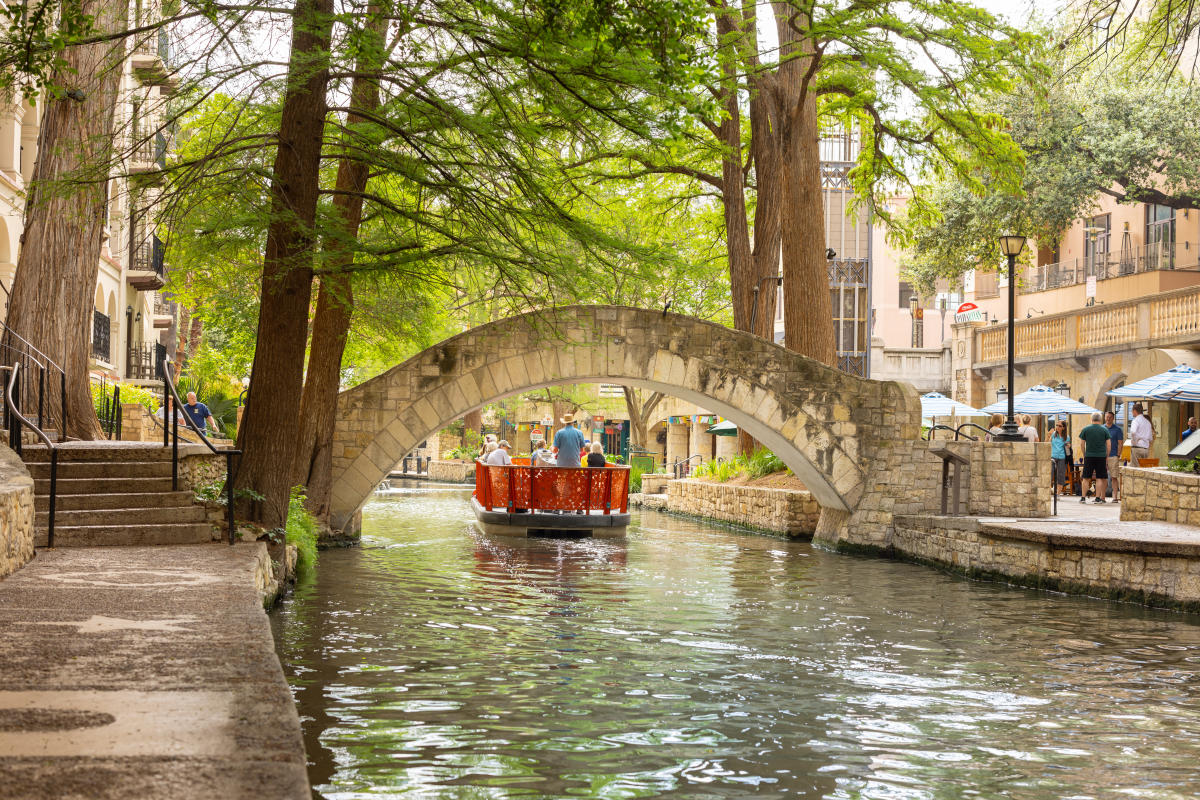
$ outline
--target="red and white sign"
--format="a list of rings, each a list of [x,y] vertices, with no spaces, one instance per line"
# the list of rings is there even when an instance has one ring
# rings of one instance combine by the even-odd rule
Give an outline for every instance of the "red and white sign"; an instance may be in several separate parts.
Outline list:
[[[976,304],[968,301],[961,304],[957,309],[955,313],[955,323],[979,322],[983,320],[982,313]]]

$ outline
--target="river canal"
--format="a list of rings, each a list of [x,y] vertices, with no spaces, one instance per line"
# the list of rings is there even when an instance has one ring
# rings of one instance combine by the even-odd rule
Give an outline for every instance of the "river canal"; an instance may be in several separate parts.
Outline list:
[[[516,540],[485,537],[472,530],[466,491],[427,486],[368,504],[362,547],[322,552],[318,576],[273,614],[277,645],[301,712],[314,791],[323,798],[887,798],[1193,798],[1200,794],[1200,628],[1197,618],[1126,605],[968,581],[915,565],[826,553],[810,546],[646,512],[636,516],[627,541]]]

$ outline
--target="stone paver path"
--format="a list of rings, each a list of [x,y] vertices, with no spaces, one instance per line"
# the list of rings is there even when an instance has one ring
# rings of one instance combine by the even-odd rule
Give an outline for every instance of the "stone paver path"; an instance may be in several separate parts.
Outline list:
[[[271,631],[255,585],[255,567],[262,557],[262,544],[63,549],[39,552],[35,559],[0,585],[0,798],[309,798],[299,720],[273,648]]]
[[[980,518],[984,532],[1001,534],[1007,538],[1046,543],[1058,547],[1078,547],[1109,551],[1162,555],[1200,557],[1200,528],[1190,525],[1152,521],[1120,521],[1120,504],[1079,503],[1077,498],[1061,497],[1057,516],[1040,519]]]

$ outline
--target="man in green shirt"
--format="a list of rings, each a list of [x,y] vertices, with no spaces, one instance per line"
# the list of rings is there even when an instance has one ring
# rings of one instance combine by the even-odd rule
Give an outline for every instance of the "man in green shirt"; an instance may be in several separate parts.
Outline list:
[[[1097,489],[1094,503],[1105,503],[1108,479],[1107,464],[1107,452],[1111,440],[1109,431],[1101,424],[1101,414],[1095,413],[1091,416],[1092,424],[1085,427],[1079,432],[1079,437],[1084,447],[1084,460],[1082,474],[1081,502],[1085,503],[1091,482],[1094,477]]]

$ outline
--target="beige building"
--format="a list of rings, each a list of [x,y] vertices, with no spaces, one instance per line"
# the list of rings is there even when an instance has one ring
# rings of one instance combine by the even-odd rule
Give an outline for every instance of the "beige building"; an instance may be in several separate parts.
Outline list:
[[[1119,205],[1106,200],[1095,215],[1076,222],[1054,244],[1030,243],[1029,266],[1020,270],[1016,292],[1016,391],[1024,391],[1036,383],[1069,387],[1070,396],[1105,411],[1116,407],[1105,392],[1184,363],[1200,368],[1200,214],[1194,210],[1176,211],[1157,205]],[[997,390],[1006,384],[1007,314],[1008,280],[1002,272],[974,271],[965,280],[966,298],[977,303],[987,319],[982,323],[953,325],[953,390],[955,399],[980,407],[997,400]],[[1189,416],[1197,414],[1193,405],[1159,401],[1150,407],[1158,438],[1150,456],[1163,459]]]
[[[160,292],[166,277],[163,244],[156,231],[154,212],[168,145],[165,105],[176,84],[169,74],[166,30],[128,40],[129,55],[124,64],[116,112],[116,157],[108,188],[108,222],[101,251],[95,290],[90,366],[93,379],[146,381],[154,379],[154,345],[161,342],[174,352],[176,311],[173,303]],[[24,219],[26,185],[33,173],[42,108],[16,96],[0,112],[0,280],[6,316],[8,295],[15,274]],[[160,18],[157,5],[137,3],[138,22],[144,24]]]

